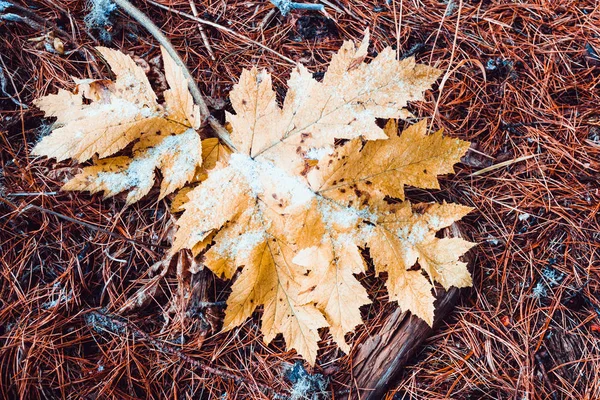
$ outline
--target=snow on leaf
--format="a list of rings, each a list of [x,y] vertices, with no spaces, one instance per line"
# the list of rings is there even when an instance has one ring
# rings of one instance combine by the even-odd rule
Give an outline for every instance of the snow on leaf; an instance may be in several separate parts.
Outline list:
[[[367,271],[361,248],[369,246],[379,272],[387,272],[390,298],[431,323],[433,315],[432,286],[422,272],[409,270],[418,260],[432,279],[462,286],[466,284],[458,258],[469,246],[435,239],[435,232],[460,218],[466,210],[442,209],[424,222],[412,213],[403,220],[407,232],[396,229],[390,233],[391,245],[384,241],[390,224],[401,218],[379,200],[385,195],[402,197],[404,184],[428,188],[437,186],[436,174],[449,173],[467,147],[465,142],[426,134],[426,122],[420,123],[397,136],[397,125],[388,125],[385,131],[376,125],[375,118],[394,118],[407,116],[407,101],[420,99],[440,73],[435,69],[415,64],[413,59],[395,61],[391,49],[383,50],[371,63],[366,63],[368,35],[359,47],[347,41],[335,56],[321,83],[317,82],[301,64],[292,72],[283,106],[278,105],[269,73],[254,68],[243,72],[230,97],[236,114],[226,114],[232,129],[231,136],[237,151],[208,171],[206,179],[186,194],[189,199],[179,220],[172,253],[184,248],[203,255],[205,265],[219,276],[230,280],[241,267],[227,302],[224,329],[228,330],[243,323],[259,306],[263,307],[261,328],[267,344],[280,332],[289,348],[293,348],[313,365],[316,359],[320,328],[328,327],[334,341],[347,353],[350,349],[345,336],[362,322],[360,308],[371,301],[357,276]],[[405,252],[405,242],[413,241],[417,257],[393,260],[391,254]],[[346,196],[331,194],[345,181]],[[335,148],[335,138],[352,139],[345,145]],[[429,250],[446,254],[439,258]],[[457,244],[456,251],[448,248]]]
[[[94,166],[83,168],[83,172],[77,175],[63,186],[62,190],[74,190],[89,191],[93,193],[104,191],[106,197],[110,197],[128,190],[127,205],[138,201],[150,191],[154,184],[155,178],[155,170],[159,169],[163,177],[159,199],[181,187],[191,180],[195,173],[197,165],[201,163],[201,143],[198,134],[191,128],[181,134],[175,135],[144,135],[133,149],[134,157],[114,157],[101,160]]]
[[[32,154],[53,157],[60,161],[71,157],[82,163],[97,154],[101,158],[114,154],[134,142],[132,157],[121,156],[101,159],[63,186],[63,190],[86,190],[92,192],[104,191],[106,198],[124,191],[130,191],[127,197],[127,205],[136,202],[149,192],[155,182],[155,170],[160,169],[162,176],[160,199],[193,179],[197,167],[202,163],[200,138],[195,131],[200,125],[199,109],[193,102],[182,71],[163,49],[166,77],[170,87],[164,94],[165,106],[158,105],[157,99],[143,70],[127,55],[115,50],[99,47],[98,50],[109,65],[116,77],[116,81],[73,78],[77,85],[74,94],[60,89],[58,94],[42,97],[35,102],[47,115],[56,117],[56,129],[37,144]]]
[[[196,183],[204,181],[207,177],[208,171],[216,167],[219,162],[224,162],[228,160],[231,153],[231,151],[216,138],[210,138],[202,140],[202,164],[197,166],[194,176],[189,183]],[[171,211],[175,213],[183,211],[183,205],[189,201],[188,194],[195,187],[188,185],[179,190],[171,200]]]

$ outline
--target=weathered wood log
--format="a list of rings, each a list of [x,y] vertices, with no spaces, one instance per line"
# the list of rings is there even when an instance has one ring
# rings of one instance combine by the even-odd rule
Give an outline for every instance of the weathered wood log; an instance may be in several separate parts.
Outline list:
[[[390,315],[382,326],[379,332],[360,344],[353,358],[353,388],[345,399],[378,400],[383,399],[386,392],[393,388],[398,381],[406,364],[419,349],[424,341],[431,335],[439,324],[453,309],[458,296],[459,290],[455,288],[445,291],[440,287],[436,285],[436,309],[433,329],[419,318],[398,309]],[[447,236],[456,237],[462,236],[456,224],[448,229]]]

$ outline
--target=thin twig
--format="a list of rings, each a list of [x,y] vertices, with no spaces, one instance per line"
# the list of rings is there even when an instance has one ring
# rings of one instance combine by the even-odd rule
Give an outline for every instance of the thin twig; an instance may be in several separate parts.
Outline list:
[[[53,192],[22,192],[10,193],[6,193],[6,197],[20,197],[41,196],[53,196],[58,194],[60,193],[55,191]]]
[[[164,249],[169,249],[170,247],[158,244],[154,244],[125,237],[125,236],[113,232],[96,225],[70,217],[60,213],[32,204],[28,204],[24,207],[22,209],[10,200],[0,197],[0,200],[21,214],[25,213],[30,209],[34,209],[57,217],[67,221],[75,223],[106,234],[114,238],[141,245],[151,248],[152,247],[156,247]]]
[[[497,169],[517,163],[538,156],[535,154],[531,154],[533,155],[524,156],[509,160],[495,164],[477,171],[467,176],[468,177],[474,177]]]
[[[150,343],[160,351],[164,353],[176,356],[182,360],[207,373],[231,380],[237,383],[244,383],[250,387],[257,386],[263,391],[280,396],[286,395],[264,384],[260,383],[221,369],[209,366],[202,362],[186,354],[178,348],[166,342],[157,339],[126,320],[122,318],[108,314],[102,310],[89,311],[85,316],[86,323],[92,328],[97,331],[104,331],[121,336],[126,335],[130,332],[135,339],[142,339]]]
[[[198,28],[205,47],[211,58],[211,60],[216,61],[213,50],[212,49],[208,40],[208,38],[202,24],[198,23]],[[196,5],[194,1],[195,0],[189,0],[190,6],[192,12],[195,17],[198,17],[198,13]]]
[[[2,57],[0,53],[0,64],[2,64],[0,67],[0,92],[6,96],[16,105],[24,109],[28,109],[29,107],[21,102],[22,101],[16,99],[11,95],[7,91],[7,81],[3,70],[7,68]],[[20,97],[17,91],[13,80],[11,75],[7,73],[10,79],[13,87],[15,90],[16,97]]]
[[[113,0],[124,12],[134,19],[148,31],[165,49],[177,64],[181,67],[188,82],[188,86],[191,94],[199,108],[203,119],[212,127],[216,134],[225,144],[234,149],[236,148],[231,141],[228,131],[211,115],[198,86],[192,76],[189,70],[169,40],[147,15],[134,6],[127,0]]]

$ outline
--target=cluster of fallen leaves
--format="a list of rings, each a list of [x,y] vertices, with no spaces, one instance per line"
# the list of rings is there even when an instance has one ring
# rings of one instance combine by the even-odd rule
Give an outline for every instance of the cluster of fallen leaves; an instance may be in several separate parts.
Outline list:
[[[399,134],[395,119],[408,117],[407,101],[420,100],[439,75],[439,70],[415,63],[413,58],[398,61],[392,48],[385,49],[369,63],[364,62],[369,41],[368,33],[359,47],[345,41],[320,82],[302,64],[292,71],[283,105],[278,104],[269,73],[257,69],[245,70],[229,96],[235,113],[226,115],[235,149],[228,150],[215,139],[199,140],[200,115],[189,93],[183,72],[163,50],[165,74],[169,86],[161,106],[142,69],[128,56],[114,50],[98,48],[116,76],[116,80],[78,80],[75,93],[64,91],[38,99],[37,105],[56,120],[57,128],[34,148],[34,154],[94,163],[62,187],[66,190],[103,191],[106,197],[127,191],[127,204],[137,201],[152,189],[159,169],[162,179],[159,198],[185,186],[173,199],[172,209],[182,212],[170,255],[189,248],[213,273],[228,280],[237,275],[227,302],[224,330],[241,325],[259,306],[263,307],[261,325],[266,343],[282,333],[286,343],[314,365],[317,355],[320,328],[328,327],[334,341],[346,352],[350,351],[345,336],[362,322],[360,308],[371,300],[356,276],[367,271],[362,249],[368,249],[377,274],[386,273],[389,298],[432,325],[434,314],[433,282],[437,282],[446,288],[471,286],[471,278],[461,257],[473,244],[458,238],[437,238],[435,233],[463,217],[471,209],[454,204],[413,205],[404,198],[404,185],[438,189],[437,175],[453,172],[453,166],[467,150],[469,143],[443,136],[441,132],[428,134],[425,119]],[[376,118],[390,119],[384,129],[377,125]],[[132,155],[112,156],[127,149]]]

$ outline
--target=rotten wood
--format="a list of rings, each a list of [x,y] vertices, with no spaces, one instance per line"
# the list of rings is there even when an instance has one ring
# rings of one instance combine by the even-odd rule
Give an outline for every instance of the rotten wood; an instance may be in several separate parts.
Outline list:
[[[378,332],[359,345],[352,361],[352,390],[348,392],[345,399],[377,400],[384,398],[385,394],[397,384],[407,363],[421,347],[424,341],[433,333],[440,322],[444,320],[453,309],[460,291],[455,287],[447,291],[436,285],[436,309],[433,329],[421,319],[407,312],[397,309],[388,317]],[[445,232],[445,236],[458,237],[463,237],[456,223]]]

